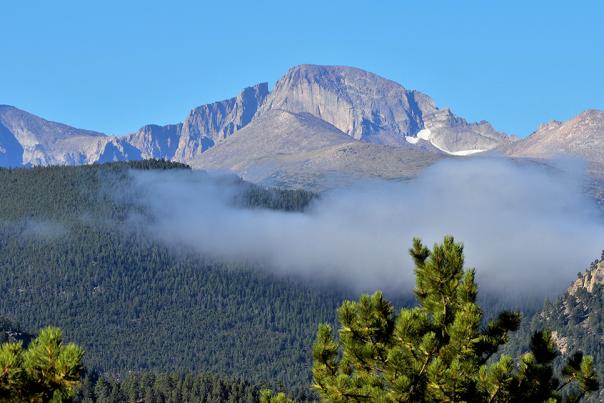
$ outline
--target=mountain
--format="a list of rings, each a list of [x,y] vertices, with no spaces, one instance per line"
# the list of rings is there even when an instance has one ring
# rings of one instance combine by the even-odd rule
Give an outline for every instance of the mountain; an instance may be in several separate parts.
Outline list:
[[[0,165],[6,166],[65,164],[83,164],[92,162],[88,156],[92,154],[100,155],[104,150],[107,139],[103,134],[91,131],[78,129],[58,123],[48,121],[10,106],[2,105],[0,109]]]
[[[11,106],[0,105],[0,167],[5,166],[11,167],[45,165],[77,165],[128,160],[138,160],[142,158],[140,150],[131,144],[124,138],[110,136],[97,132],[75,128],[59,123],[49,121]]]
[[[513,141],[509,136],[499,133],[488,122],[470,123],[446,109],[439,109],[430,97],[369,72],[350,67],[334,66],[300,65],[289,70],[270,92],[267,82],[246,88],[236,97],[193,108],[183,122],[162,126],[150,124],[124,136],[112,136],[48,121],[10,106],[0,106],[0,166],[75,165],[114,161],[160,158],[191,164],[196,167],[233,170],[252,180],[280,181],[290,175],[298,177],[286,182],[305,183],[302,177],[324,177],[328,175],[404,177],[443,155],[467,155],[492,149]]]
[[[191,161],[193,167],[201,169],[213,169],[234,171],[240,174],[243,178],[252,182],[289,187],[304,187],[319,190],[341,183],[349,178],[373,176],[391,178],[402,178],[416,175],[421,169],[442,157],[438,152],[426,152],[423,148],[410,146],[396,147],[357,141],[334,126],[308,113],[294,113],[276,109],[272,109],[263,113],[248,125],[216,147],[210,149],[199,158]]]
[[[497,132],[487,123],[469,124],[463,119],[456,116],[448,109],[439,109],[430,97],[417,91],[408,90],[399,84],[358,68],[338,66],[301,65],[290,69],[286,75],[279,80],[258,113],[260,114],[272,109],[281,109],[296,113],[309,113],[330,123],[356,140],[389,145],[415,144],[419,138],[429,141],[440,150],[453,154],[469,154],[491,149],[503,142],[508,141],[509,137]]]
[[[604,111],[598,110],[588,110],[565,122],[554,121],[544,124],[536,131],[526,138],[510,144],[500,147],[500,151],[508,155],[521,157],[547,158],[562,154],[568,154],[583,158],[591,162],[604,163]]]
[[[260,104],[268,92],[268,84],[264,83],[244,89],[239,96],[193,109],[183,123],[161,126],[152,124],[144,126],[134,133],[123,136],[109,136],[102,133],[74,128],[66,125],[49,121],[11,106],[0,106],[0,166],[11,167],[45,165],[75,165],[155,158],[182,161],[188,161],[214,145],[219,143],[229,135],[250,122]]]

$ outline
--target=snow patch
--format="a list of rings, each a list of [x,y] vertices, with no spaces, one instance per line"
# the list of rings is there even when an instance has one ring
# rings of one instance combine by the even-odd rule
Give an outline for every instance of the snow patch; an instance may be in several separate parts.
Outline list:
[[[440,149],[443,151],[451,155],[460,156],[465,156],[480,153],[487,151],[489,150],[485,149],[479,149],[463,150],[452,152]],[[435,146],[438,148],[436,145]]]
[[[417,144],[420,140],[424,140],[429,142],[435,147],[441,151],[446,153],[450,155],[459,156],[465,156],[483,152],[487,151],[487,149],[474,149],[455,151],[450,151],[443,148],[436,144],[431,140],[432,134],[430,129],[422,129],[414,136],[405,136],[406,141],[411,144]]]
[[[418,139],[420,139],[430,141],[431,139],[431,133],[430,129],[421,129],[416,135]]]
[[[431,133],[429,129],[422,129],[414,136],[405,136],[405,140],[409,143],[414,144],[418,144],[419,140],[423,140],[430,141],[431,135]]]

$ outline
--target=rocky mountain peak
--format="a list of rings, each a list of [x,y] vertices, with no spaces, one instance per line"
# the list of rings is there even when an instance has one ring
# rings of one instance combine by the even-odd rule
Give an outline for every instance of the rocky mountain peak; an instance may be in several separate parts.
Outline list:
[[[558,128],[563,124],[563,122],[556,120],[551,120],[551,121],[540,124],[537,130],[538,131],[549,130],[553,129]]]
[[[464,155],[491,149],[508,140],[506,136],[497,132],[486,122],[472,124],[457,116],[449,108],[439,109],[430,97],[418,91],[410,90],[395,82],[357,68],[342,66],[301,65],[292,68],[276,84],[259,111],[259,115],[271,109],[280,109],[295,113],[309,113],[331,124],[354,139],[372,143],[401,146],[421,144],[420,139],[425,140],[445,153]]]
[[[271,109],[280,109],[295,113],[309,113],[328,122],[355,139],[384,144],[403,144],[405,136],[416,134],[423,126],[422,115],[436,110],[434,103],[428,96],[415,91],[409,91],[399,84],[358,68],[338,66],[300,65],[291,69],[277,83],[260,110],[260,114]]]
[[[229,136],[249,123],[255,115],[260,105],[268,95],[268,83],[261,83],[254,86],[245,88],[237,97],[201,106],[192,110],[183,123],[179,143],[174,158],[179,161],[189,161],[211,147],[223,141]]]

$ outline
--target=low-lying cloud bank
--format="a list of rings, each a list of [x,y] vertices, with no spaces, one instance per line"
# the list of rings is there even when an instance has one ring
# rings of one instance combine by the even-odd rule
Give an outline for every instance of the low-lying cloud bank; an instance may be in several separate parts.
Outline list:
[[[583,190],[585,178],[581,164],[567,162],[561,169],[500,158],[451,160],[437,163],[414,180],[406,182],[366,181],[324,194],[304,214],[257,209],[253,210],[237,208],[230,202],[239,188],[230,180],[212,178],[193,172],[133,172],[136,193],[142,196],[139,200],[152,216],[148,230],[166,242],[194,247],[201,252],[227,258],[257,261],[277,273],[292,273],[321,281],[334,281],[359,291],[380,288],[388,290],[411,290],[414,284],[413,266],[407,252],[413,237],[418,236],[431,246],[446,234],[452,234],[465,245],[467,267],[476,267],[482,289],[512,297],[541,297],[562,291],[604,248],[604,228],[600,211]]]

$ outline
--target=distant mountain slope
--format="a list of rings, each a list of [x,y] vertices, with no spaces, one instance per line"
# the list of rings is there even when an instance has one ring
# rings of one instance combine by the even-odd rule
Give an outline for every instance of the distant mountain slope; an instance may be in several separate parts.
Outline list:
[[[505,146],[501,147],[501,151],[508,155],[523,157],[547,158],[561,154],[568,154],[577,156],[593,162],[604,163],[604,111],[596,110],[588,110],[565,122],[553,121],[543,125],[535,132],[526,138]]]
[[[440,152],[429,145],[393,147],[356,141],[332,125],[308,113],[293,113],[281,110],[272,109],[263,113],[250,124],[226,140],[220,145],[209,150],[191,163],[194,168],[226,170],[234,171],[241,175],[244,179],[269,185],[278,185],[292,187],[308,187],[318,189],[329,187],[333,180],[342,181],[343,177],[370,176],[397,178],[415,175],[420,169],[442,157]]]
[[[10,106],[2,105],[0,109],[0,163],[4,166],[63,164],[79,164],[91,162],[90,154],[100,155],[103,151],[104,146],[108,140],[103,134],[91,131],[78,129],[62,124],[49,121]]]

